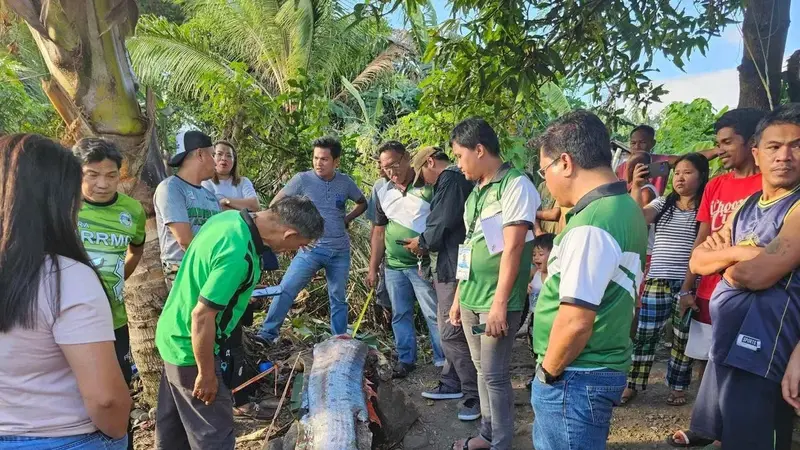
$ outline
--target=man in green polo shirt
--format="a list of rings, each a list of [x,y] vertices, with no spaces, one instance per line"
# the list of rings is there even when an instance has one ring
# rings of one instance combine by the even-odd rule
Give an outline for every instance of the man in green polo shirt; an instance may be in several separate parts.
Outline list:
[[[466,239],[458,250],[456,279],[460,280],[450,312],[450,323],[463,326],[472,359],[478,374],[478,388],[481,411],[481,423],[478,437],[455,443],[454,448],[510,448],[514,433],[514,397],[510,374],[511,351],[527,297],[533,248],[535,214],[541,198],[525,173],[501,161],[498,137],[490,125],[481,118],[470,118],[459,123],[451,133],[451,145],[459,167],[467,179],[477,183],[466,202],[464,212]]]
[[[156,425],[156,448],[165,450],[174,448],[211,449],[233,449],[235,441],[231,391],[222,383],[219,353],[220,344],[226,340],[241,318],[261,274],[261,257],[266,252],[281,252],[297,250],[322,236],[324,220],[308,197],[289,196],[277,202],[265,211],[251,213],[246,210],[223,212],[209,219],[193,239],[185,255],[157,326],[156,344],[164,361],[164,369],[159,390]]]
[[[627,193],[626,184],[618,180],[611,167],[612,158],[609,133],[600,119],[589,111],[577,110],[564,116],[548,127],[539,140],[540,166],[539,175],[544,178],[551,193],[560,205],[573,208],[566,216],[566,227],[555,239],[548,266],[548,276],[539,295],[534,318],[534,351],[539,356],[536,376],[532,384],[532,403],[535,414],[533,437],[535,449],[605,449],[613,406],[618,404],[626,384],[626,375],[631,362],[632,345],[629,334],[637,293],[643,278],[648,234],[642,211]]]

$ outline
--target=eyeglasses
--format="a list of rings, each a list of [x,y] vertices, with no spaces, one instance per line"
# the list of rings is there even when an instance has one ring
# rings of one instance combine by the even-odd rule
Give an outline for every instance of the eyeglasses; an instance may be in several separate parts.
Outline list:
[[[217,159],[222,159],[233,160],[233,155],[229,153],[221,153],[218,152],[213,154],[213,156]]]
[[[537,173],[543,180],[545,177],[546,171],[560,160],[560,158],[556,158],[550,163],[546,166],[542,168],[540,168],[537,172]]]
[[[396,171],[400,168],[400,164],[402,163],[405,158],[404,154],[400,159],[400,160],[390,165],[381,168],[384,172],[388,173]]]

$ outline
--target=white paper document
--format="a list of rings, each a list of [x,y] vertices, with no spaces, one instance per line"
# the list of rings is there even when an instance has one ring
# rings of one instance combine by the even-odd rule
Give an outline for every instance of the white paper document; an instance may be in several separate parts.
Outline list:
[[[487,246],[490,255],[494,255],[503,251],[504,247],[502,214],[498,213],[499,214],[481,220],[481,226]],[[534,237],[532,230],[528,230],[525,241],[528,242],[533,241]]]

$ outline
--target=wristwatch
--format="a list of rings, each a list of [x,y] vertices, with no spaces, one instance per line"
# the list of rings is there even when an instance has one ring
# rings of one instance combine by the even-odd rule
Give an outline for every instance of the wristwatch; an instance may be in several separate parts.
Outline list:
[[[679,300],[681,298],[684,296],[689,295],[693,295],[695,294],[694,291],[682,291],[675,295],[675,299]]]
[[[544,369],[542,364],[538,364],[536,371],[536,378],[541,382],[545,384],[550,385],[559,381],[563,378],[563,372],[556,376],[550,374]]]
[[[230,206],[231,203],[229,199],[225,198],[223,202],[225,206]]]

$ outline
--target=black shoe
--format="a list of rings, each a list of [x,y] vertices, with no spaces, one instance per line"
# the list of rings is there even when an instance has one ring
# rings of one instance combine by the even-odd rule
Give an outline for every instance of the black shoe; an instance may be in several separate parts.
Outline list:
[[[416,366],[413,364],[409,364],[401,362],[398,362],[395,366],[393,370],[392,378],[397,379],[406,378],[409,374],[415,370]]]
[[[257,334],[253,334],[249,337],[254,341],[267,349],[269,349],[275,346],[277,342],[277,339],[273,340],[268,340]]]

